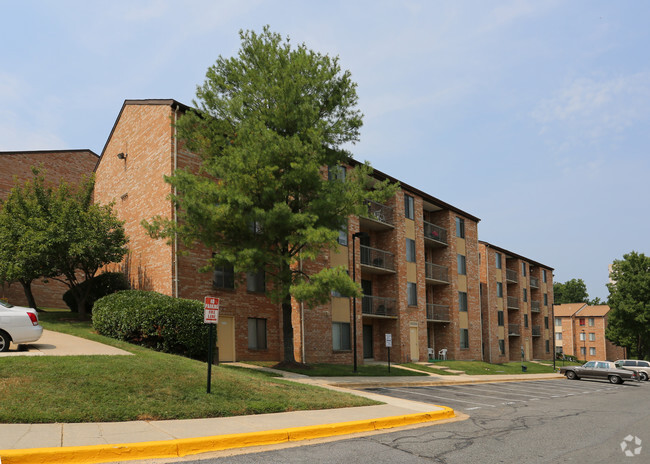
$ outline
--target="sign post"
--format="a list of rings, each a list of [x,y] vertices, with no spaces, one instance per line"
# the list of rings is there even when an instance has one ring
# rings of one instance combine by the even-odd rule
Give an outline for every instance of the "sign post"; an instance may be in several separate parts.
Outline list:
[[[215,342],[215,332],[216,324],[218,324],[219,308],[219,299],[217,298],[206,296],[204,300],[204,323],[209,324],[208,358],[207,361],[208,365],[207,382],[207,393],[211,394],[211,372],[213,360],[213,349]]]
[[[390,375],[390,349],[392,346],[392,334],[388,333],[386,334],[385,335],[386,345],[388,356],[388,372]]]

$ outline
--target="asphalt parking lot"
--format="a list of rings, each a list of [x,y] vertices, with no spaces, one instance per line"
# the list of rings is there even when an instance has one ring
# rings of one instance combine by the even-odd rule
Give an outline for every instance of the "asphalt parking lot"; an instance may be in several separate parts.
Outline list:
[[[590,380],[571,381],[564,379],[517,382],[486,383],[466,385],[435,386],[384,388],[369,388],[364,390],[384,395],[416,401],[448,406],[460,411],[469,412],[480,409],[500,407],[506,405],[523,404],[548,399],[569,397],[578,395],[583,396],[597,393],[618,392],[627,388],[650,388],[650,382],[626,382],[621,385],[613,385],[606,381]]]

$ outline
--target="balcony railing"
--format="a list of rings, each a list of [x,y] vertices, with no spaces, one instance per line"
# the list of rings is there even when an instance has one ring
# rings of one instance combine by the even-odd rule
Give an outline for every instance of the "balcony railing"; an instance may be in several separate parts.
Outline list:
[[[541,326],[539,325],[536,325],[532,326],[532,336],[541,336]]]
[[[370,247],[361,244],[360,249],[361,264],[367,266],[390,271],[395,271],[394,260],[394,255],[387,251]]]
[[[431,240],[438,243],[446,245],[448,244],[447,235],[447,230],[441,227],[431,223],[424,221],[424,235],[425,239]]]
[[[511,336],[520,336],[520,326],[517,324],[509,324],[508,327],[508,335]]]
[[[448,283],[450,282],[448,274],[448,267],[426,262],[425,265],[425,278],[428,280],[434,281],[437,283]]]
[[[519,309],[519,302],[517,297],[509,296],[507,298],[507,305],[508,309]]]
[[[450,322],[450,309],[448,305],[444,305],[434,304],[427,303],[426,307],[427,313],[427,320],[437,322]]]
[[[531,276],[530,279],[530,284],[531,288],[539,288],[539,279]]]
[[[370,200],[365,200],[364,203],[368,209],[367,218],[392,226],[395,224],[394,219],[394,215],[393,208]]]
[[[510,269],[506,269],[506,280],[510,282],[514,282],[514,283],[518,282],[518,273],[515,271]]]
[[[377,296],[364,295],[362,299],[362,315],[384,317],[397,317],[396,299],[392,298],[379,297]]]
[[[532,302],[531,300],[531,312],[538,313],[541,311],[541,306],[540,301],[533,300]]]

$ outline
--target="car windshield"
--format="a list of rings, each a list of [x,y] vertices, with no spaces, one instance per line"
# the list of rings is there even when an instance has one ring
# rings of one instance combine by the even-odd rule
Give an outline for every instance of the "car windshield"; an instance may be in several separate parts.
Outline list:
[[[8,308],[12,308],[14,306],[10,304],[1,300],[0,301],[0,306]]]

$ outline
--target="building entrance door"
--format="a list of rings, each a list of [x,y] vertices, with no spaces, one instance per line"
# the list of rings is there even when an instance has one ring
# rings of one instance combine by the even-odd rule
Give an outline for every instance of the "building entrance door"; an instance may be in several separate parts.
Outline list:
[[[415,362],[419,361],[419,347],[418,326],[416,325],[410,327],[410,352],[411,362]]]
[[[219,362],[235,362],[235,337],[234,316],[221,316],[220,314],[217,329],[217,346],[219,349]]]
[[[368,325],[364,324],[363,327],[363,358],[368,359],[374,358],[373,349],[373,334],[372,325]]]

